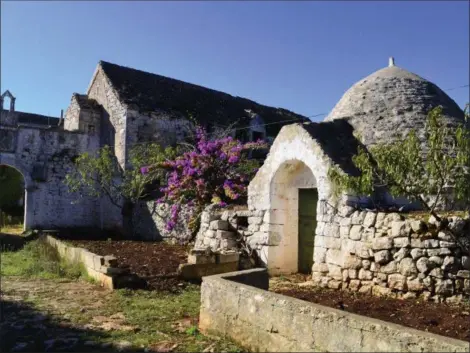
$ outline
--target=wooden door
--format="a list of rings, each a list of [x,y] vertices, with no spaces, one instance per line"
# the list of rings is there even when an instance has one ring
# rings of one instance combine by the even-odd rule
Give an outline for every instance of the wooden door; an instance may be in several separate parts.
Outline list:
[[[299,213],[298,236],[298,271],[301,273],[310,273],[313,262],[313,257],[314,241],[316,226],[316,210],[318,198],[318,194],[317,189],[299,189]]]

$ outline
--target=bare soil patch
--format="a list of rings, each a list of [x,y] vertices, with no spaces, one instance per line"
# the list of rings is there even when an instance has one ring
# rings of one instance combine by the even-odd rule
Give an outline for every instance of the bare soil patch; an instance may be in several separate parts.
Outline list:
[[[365,316],[378,319],[421,330],[470,342],[470,305],[464,304],[456,306],[443,303],[428,302],[416,299],[398,299],[379,297],[358,293],[300,285],[299,277],[291,280],[284,279],[275,281],[274,285],[270,290],[277,293],[314,303]]]
[[[112,255],[117,258],[119,267],[129,269],[131,273],[143,279],[147,282],[148,289],[166,291],[176,291],[187,284],[177,276],[177,270],[179,265],[187,262],[187,253],[189,249],[187,246],[169,244],[164,242],[153,242],[130,240],[69,240],[75,246],[84,248],[100,256]]]

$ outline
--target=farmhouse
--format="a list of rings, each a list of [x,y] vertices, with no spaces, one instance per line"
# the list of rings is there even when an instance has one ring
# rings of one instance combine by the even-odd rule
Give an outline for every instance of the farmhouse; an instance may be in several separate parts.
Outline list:
[[[73,159],[81,153],[95,151],[105,145],[111,146],[121,166],[127,167],[129,151],[135,143],[157,142],[163,145],[172,144],[183,139],[193,131],[195,121],[204,126],[209,132],[214,133],[229,128],[244,127],[236,133],[236,137],[245,141],[261,139],[273,140],[282,126],[297,121],[308,121],[307,118],[284,109],[265,106],[244,98],[235,97],[225,93],[166,77],[106,62],[100,61],[92,77],[91,82],[85,94],[74,93],[64,116],[57,118],[15,111],[15,98],[8,90],[2,95],[0,129],[0,164],[15,168],[22,173],[26,185],[25,216],[24,228],[93,227],[121,227],[123,222],[121,211],[104,199],[96,199],[77,194],[70,194],[63,181]],[[150,214],[140,214],[140,220],[146,220],[152,222]],[[11,106],[3,108],[8,98]],[[152,232],[159,232],[154,226]],[[142,209],[143,213],[150,211]]]

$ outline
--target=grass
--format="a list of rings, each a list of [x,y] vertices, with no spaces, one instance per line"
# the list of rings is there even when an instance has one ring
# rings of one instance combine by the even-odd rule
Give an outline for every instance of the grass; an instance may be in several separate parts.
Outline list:
[[[20,251],[5,251],[5,248],[1,253],[1,259],[0,276],[21,276],[29,278],[60,278],[77,279],[81,277],[86,277],[84,268],[80,265],[72,265],[60,259],[56,250],[46,243],[44,239],[39,239],[27,243]]]
[[[1,227],[0,228],[0,233],[5,233],[15,235],[19,235],[23,233],[23,224],[21,223],[16,224],[5,225]]]
[[[213,352],[241,352],[242,348],[230,340],[222,338],[203,335],[198,329],[197,322],[200,304],[200,287],[196,285],[189,285],[176,294],[153,291],[123,289],[108,293],[101,306],[92,309],[82,310],[83,307],[89,307],[97,301],[90,293],[95,287],[79,281],[87,278],[82,268],[68,265],[61,261],[55,249],[40,238],[29,242],[19,251],[5,251],[1,253],[1,276],[15,276],[15,280],[22,280],[33,283],[37,279],[51,283],[49,291],[43,284],[40,291],[24,299],[40,312],[49,314],[55,309],[51,307],[51,301],[63,303],[66,307],[59,310],[67,312],[67,322],[77,326],[88,324],[96,317],[107,317],[120,312],[125,316],[125,324],[137,327],[135,331],[113,330],[92,339],[84,334],[83,341],[94,339],[98,344],[129,341],[133,347],[148,348],[158,351]],[[71,298],[64,277],[84,289],[83,293]],[[59,314],[54,319],[59,325],[61,320]],[[90,291],[86,290],[84,286],[90,286]],[[32,288],[38,288],[35,283]]]

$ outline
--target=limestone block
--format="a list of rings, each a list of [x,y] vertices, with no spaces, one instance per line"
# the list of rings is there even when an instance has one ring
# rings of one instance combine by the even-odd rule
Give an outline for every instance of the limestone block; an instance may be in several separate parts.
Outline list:
[[[442,248],[453,248],[457,247],[457,244],[455,242],[443,241],[439,241],[439,246]]]
[[[213,221],[218,219],[219,215],[217,215],[213,213],[205,211],[201,213],[201,223],[209,223]]]
[[[259,231],[260,227],[259,225],[254,224],[250,224],[247,229],[249,229],[247,230],[251,232],[255,232]]]
[[[369,228],[374,226],[376,221],[377,213],[373,212],[367,212],[365,216],[364,221],[363,220],[364,227]]]
[[[220,263],[237,262],[239,261],[239,253],[237,252],[227,252],[225,253],[220,253],[216,255],[216,263]]]
[[[461,278],[464,278],[469,279],[470,277],[470,270],[460,270],[457,272],[457,276]]]
[[[323,236],[317,236],[315,239],[315,245],[317,246],[326,248],[331,249],[340,249],[341,247],[342,242],[340,238],[336,238]]]
[[[347,217],[348,218],[342,218],[339,224],[341,227],[344,226],[351,226],[351,218]]]
[[[373,277],[372,272],[361,268],[358,273],[358,278],[361,280],[372,280]]]
[[[458,267],[458,262],[457,262],[455,257],[451,256],[446,256],[443,261],[442,267],[440,267],[444,270],[449,271],[456,267],[456,264]]]
[[[439,241],[436,239],[428,239],[424,240],[424,247],[427,248],[435,248],[439,247]]]
[[[316,246],[314,248],[313,260],[316,264],[318,262],[322,263],[325,262],[326,258],[327,249],[322,247]]]
[[[410,251],[408,248],[401,248],[400,250],[393,255],[394,260],[398,261],[402,261],[401,260],[409,255]],[[397,239],[399,238],[394,238]]]
[[[375,274],[378,276],[376,278],[380,281],[387,281],[387,279],[388,275],[384,273],[379,273]]]
[[[423,284],[427,289],[432,290],[433,290],[435,280],[430,276],[426,276],[422,281]]]
[[[364,270],[369,270],[371,267],[371,261],[369,260],[362,260],[362,268],[366,269]]]
[[[228,230],[229,224],[227,221],[218,220],[214,220],[210,222],[210,229],[213,230]]]
[[[360,289],[357,291],[360,293],[366,294],[370,295],[372,290],[373,284],[372,282],[368,281],[363,281],[362,280]]]
[[[330,264],[338,265],[339,266],[343,266],[344,260],[344,254],[343,252],[339,250],[329,249],[327,252],[326,258],[326,262]]]
[[[360,225],[353,225],[351,229],[349,234],[349,238],[352,240],[360,240],[362,235],[362,231],[363,227]]]
[[[434,266],[432,267],[441,266],[443,263],[443,259],[440,257],[436,256],[432,256],[430,257],[429,258],[429,262],[433,264]]]
[[[398,263],[394,261],[392,261],[387,264],[388,265],[382,266],[380,267],[379,272],[386,274],[390,274],[395,273],[398,271]]]
[[[324,233],[325,223],[323,222],[318,222],[317,225],[315,232],[315,234],[320,236],[324,235]]]
[[[407,282],[407,288],[409,291],[418,292],[423,290],[423,285],[421,280],[417,278],[409,280],[411,279],[408,279]]]
[[[356,247],[356,255],[364,259],[369,259],[374,257],[374,253],[372,249],[369,248],[366,244],[362,243],[358,243],[358,244]]]
[[[328,288],[333,289],[339,289],[341,287],[342,283],[340,280],[330,280],[328,283]]]
[[[453,252],[448,248],[440,248],[439,251],[439,255],[442,256],[451,255]]]
[[[435,286],[435,291],[437,295],[445,296],[449,296],[453,294],[453,284],[452,280],[448,279],[446,280],[437,280]]]
[[[263,223],[263,219],[260,217],[248,217],[248,224],[254,224],[259,225]]]
[[[328,265],[325,263],[314,263],[312,267],[312,272],[328,273],[329,271]]]
[[[343,205],[339,207],[338,212],[342,217],[348,218],[353,214],[354,210],[354,208],[350,206],[346,205],[343,204]]]
[[[372,242],[372,249],[375,250],[387,250],[392,248],[393,246],[393,240],[389,238],[383,237],[385,238],[375,238]]]
[[[357,291],[359,288],[361,284],[361,281],[359,280],[351,280],[349,284],[348,288],[353,291]]]
[[[470,270],[470,256],[463,256],[461,260],[462,265],[463,269],[468,270]]]
[[[216,237],[220,239],[234,239],[236,238],[236,234],[234,232],[223,230],[217,230],[216,233]],[[214,222],[218,222],[220,221],[216,221]]]
[[[441,268],[435,268],[431,270],[429,274],[432,277],[439,278],[443,278],[444,274]]]
[[[370,270],[373,272],[377,272],[379,270],[379,266],[381,266],[375,262],[371,262],[370,266]]]
[[[347,270],[348,272],[348,277],[351,279],[357,279],[357,274],[358,276],[357,270],[351,269]]]
[[[400,248],[409,247],[410,245],[410,239],[407,237],[396,237],[398,238],[394,238],[393,241],[395,247]]]
[[[406,235],[405,231],[406,225],[404,221],[393,221],[391,224],[391,236],[394,237],[402,237]]]
[[[189,253],[187,262],[190,264],[199,264],[212,263],[216,263],[216,259],[214,254],[194,253]]]
[[[383,226],[386,215],[384,212],[378,212],[376,217],[375,224],[375,228],[379,228]]]
[[[220,248],[221,242],[221,240],[216,238],[212,239],[208,238],[204,238],[209,240],[209,242],[208,244],[212,250],[212,251],[216,251]]]
[[[362,263],[361,259],[355,256],[350,255],[346,255],[344,261],[344,265],[343,267],[347,269],[359,269],[362,267]]]
[[[215,238],[217,234],[217,232],[213,230],[207,230],[204,232],[204,236],[210,238]]]
[[[422,248],[426,247],[424,245],[424,241],[423,241],[420,239],[413,239],[412,237],[411,242],[411,247],[414,248]]]
[[[465,226],[465,220],[462,219],[462,218],[455,216],[453,216],[450,218],[451,222],[449,223],[449,227],[453,232],[458,233],[462,232],[462,231]]]
[[[342,280],[342,268],[339,266],[331,264],[328,264],[328,275],[332,278],[336,280]]]
[[[439,256],[441,252],[441,249],[427,249],[426,252],[429,257],[434,256]]]
[[[416,260],[417,259],[426,255],[426,250],[417,248],[418,249],[412,249],[410,253],[412,258]]]
[[[435,266],[431,263],[430,263],[429,259],[425,257],[422,257],[418,259],[416,263],[416,266],[419,272],[424,273],[425,273]]]
[[[418,234],[423,232],[425,228],[425,224],[423,221],[419,220],[411,220],[409,223],[411,228],[413,232],[418,233]]]
[[[389,250],[383,250],[374,253],[374,261],[379,264],[384,264],[388,263],[391,259],[392,258]]]
[[[440,231],[438,234],[438,238],[443,241],[452,241],[453,239],[453,237],[451,235],[444,231]]]
[[[341,226],[339,230],[340,238],[341,238],[345,239],[349,237],[349,233],[351,228],[352,227],[348,225],[346,226]]]
[[[400,290],[405,290],[406,286],[406,277],[400,274],[392,274],[388,276],[388,287],[393,290],[393,289]]]
[[[391,289],[377,285],[376,285],[372,287],[372,295],[379,296],[389,296],[391,293]]]
[[[399,264],[399,272],[403,275],[408,277],[409,276],[415,275],[419,272],[418,271],[412,258],[407,257],[407,258],[402,259]]]
[[[330,224],[330,225],[325,233],[326,236],[340,238],[340,229],[339,225],[335,224]]]

